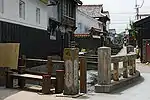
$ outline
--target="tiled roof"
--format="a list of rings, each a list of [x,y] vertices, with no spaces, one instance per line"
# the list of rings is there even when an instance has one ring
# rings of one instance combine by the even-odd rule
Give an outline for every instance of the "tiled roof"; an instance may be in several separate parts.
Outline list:
[[[107,15],[103,14],[102,15],[103,9],[103,5],[102,4],[100,5],[83,5],[78,7],[79,10],[83,12],[92,17],[103,17]]]

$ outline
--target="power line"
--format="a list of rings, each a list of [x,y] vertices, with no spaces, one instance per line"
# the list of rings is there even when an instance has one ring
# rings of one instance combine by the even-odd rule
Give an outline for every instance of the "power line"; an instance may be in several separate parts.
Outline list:
[[[135,14],[135,12],[130,12],[132,13],[127,12],[129,13],[109,13],[112,14],[124,14],[122,15],[127,14]]]
[[[144,0],[143,1],[140,7],[138,8],[142,8],[144,4]]]
[[[129,20],[111,20],[111,22],[129,22]]]

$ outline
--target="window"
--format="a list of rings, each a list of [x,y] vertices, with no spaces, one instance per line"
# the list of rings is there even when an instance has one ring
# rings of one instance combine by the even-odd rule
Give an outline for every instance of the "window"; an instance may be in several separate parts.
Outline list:
[[[40,23],[40,9],[38,8],[36,8],[36,21],[39,25]]]
[[[3,13],[4,11],[4,0],[0,0],[0,13]]]
[[[19,14],[20,18],[26,19],[25,18],[25,2],[21,0],[19,2]]]
[[[69,0],[61,0],[63,1],[62,4],[62,10],[61,8],[63,15],[64,15],[68,16],[72,18],[76,17],[74,15],[73,17],[74,10],[75,8],[73,2]]]

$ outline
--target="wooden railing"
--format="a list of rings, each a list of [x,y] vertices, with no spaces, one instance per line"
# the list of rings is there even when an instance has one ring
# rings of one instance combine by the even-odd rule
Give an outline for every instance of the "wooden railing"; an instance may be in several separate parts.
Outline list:
[[[56,60],[52,60],[52,57],[50,56],[49,55],[47,60],[41,59],[35,59],[27,58],[24,56],[19,60],[20,62],[20,66],[26,66],[26,61],[30,61],[45,62],[46,64],[46,66],[48,70],[48,72],[41,72],[29,70],[26,70],[25,73],[37,75],[41,75],[48,74],[52,75],[53,65],[54,64],[60,64],[64,65],[64,69],[62,70],[65,70],[65,61]],[[81,93],[85,93],[87,92],[86,81],[87,74],[86,73],[86,65],[87,67],[86,62],[86,60],[84,56],[80,57],[79,58],[79,63],[80,75],[80,79],[79,77],[80,81],[80,91]],[[57,74],[57,69],[56,72],[56,78],[58,77],[59,79],[59,74]],[[63,88],[62,85],[57,85],[61,87],[58,87],[62,89]],[[19,70],[12,70],[17,72]],[[61,83],[62,82],[58,83],[61,84]]]

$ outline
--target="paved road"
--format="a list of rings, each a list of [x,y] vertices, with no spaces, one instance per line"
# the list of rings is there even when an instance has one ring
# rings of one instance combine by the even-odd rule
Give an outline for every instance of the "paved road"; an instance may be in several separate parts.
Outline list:
[[[3,99],[11,95],[18,93],[19,91],[15,89],[7,89],[3,87],[0,87],[0,100],[5,100]]]

